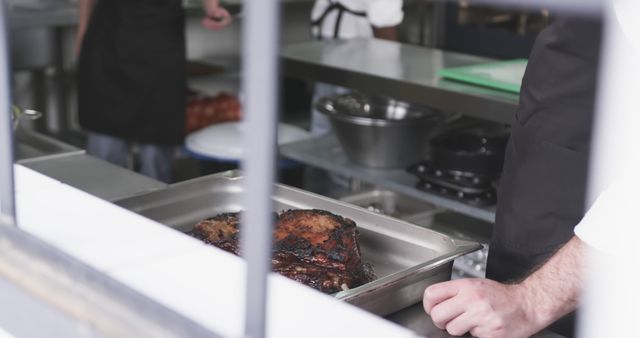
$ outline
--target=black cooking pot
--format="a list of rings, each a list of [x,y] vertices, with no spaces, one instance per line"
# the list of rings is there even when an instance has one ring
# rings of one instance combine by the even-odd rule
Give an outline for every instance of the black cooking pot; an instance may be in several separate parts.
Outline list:
[[[508,135],[490,136],[472,133],[453,133],[440,136],[431,140],[431,160],[434,167],[451,173],[463,175],[481,175],[489,177],[496,177],[500,175],[503,164]]]

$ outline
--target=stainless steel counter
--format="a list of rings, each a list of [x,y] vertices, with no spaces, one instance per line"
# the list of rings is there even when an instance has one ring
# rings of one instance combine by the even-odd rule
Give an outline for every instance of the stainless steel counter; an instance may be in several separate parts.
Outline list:
[[[20,164],[103,199],[111,201],[167,187],[167,185],[124,168],[119,167],[85,154],[71,154],[52,158],[48,157],[24,161]]]
[[[42,2],[35,4],[15,4],[10,7],[9,17],[10,27],[12,29],[41,28],[46,27],[56,27],[75,26],[77,23],[77,5],[69,1],[61,0],[51,0],[48,2]]]
[[[10,22],[10,27],[14,29],[39,28],[48,27],[52,28],[69,27],[76,27],[78,18],[77,20],[78,13],[76,4],[69,1],[61,0],[52,0],[48,3],[44,2],[37,5],[15,5],[11,7]],[[187,13],[191,13],[197,9],[201,11],[201,5],[197,8],[193,4],[185,7]]]
[[[77,5],[69,0],[47,0],[35,5],[25,4],[18,4],[11,6],[10,17],[10,28],[17,29],[41,27],[54,27],[77,26]],[[185,13],[189,15],[202,15],[202,4],[201,0],[195,1],[184,1]],[[221,5],[232,9],[236,9],[242,5],[242,0],[221,0]],[[308,4],[315,0],[281,0],[284,5],[301,3]]]
[[[488,222],[493,223],[495,219],[495,206],[476,207],[457,201],[421,191],[415,188],[418,179],[401,169],[375,169],[359,166],[348,160],[335,136],[329,135],[288,144],[280,147],[280,153],[284,156],[322,169],[358,179],[385,188],[428,202],[436,206]]]
[[[424,311],[421,303],[420,303],[385,317],[389,320],[405,327],[417,333],[418,334],[428,338],[448,338],[455,337],[450,335],[445,331],[438,329],[433,323],[431,319]],[[543,331],[533,336],[532,338],[561,338],[564,337],[548,331]],[[466,337],[471,337],[467,335]]]
[[[437,71],[443,68],[490,62],[492,59],[375,39],[357,39],[342,41],[316,41],[286,46],[281,53],[285,72],[291,76],[330,83],[363,91],[374,94],[385,95],[430,106],[435,108],[462,113],[467,115],[498,122],[511,123],[518,105],[519,97],[514,94],[442,79],[437,75]]]
[[[15,134],[15,153],[16,161],[21,162],[36,159],[50,158],[72,154],[83,154],[84,150],[73,146],[50,137],[33,131],[23,130],[19,129]]]

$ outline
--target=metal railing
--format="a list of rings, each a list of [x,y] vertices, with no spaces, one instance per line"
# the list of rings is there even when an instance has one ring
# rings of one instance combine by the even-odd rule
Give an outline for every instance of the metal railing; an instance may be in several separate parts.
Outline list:
[[[17,225],[16,218],[14,196],[13,162],[14,158],[13,140],[12,107],[10,80],[10,73],[7,29],[8,25],[7,14],[7,6],[5,1],[0,2],[0,117],[0,225]]]
[[[246,260],[245,336],[253,338],[261,338],[265,336],[265,322],[267,302],[267,279],[271,268],[272,224],[272,194],[275,171],[277,110],[278,102],[278,80],[279,22],[280,10],[278,0],[254,0],[245,2],[245,10],[246,16],[243,22],[243,47],[242,58],[243,74],[242,79],[245,98],[246,116],[243,125],[245,136],[245,150],[242,164],[246,177],[246,184],[244,198],[246,208],[242,225],[244,227],[241,238],[242,255]]]
[[[271,195],[275,169],[276,132],[278,87],[277,82],[278,72],[277,61],[278,45],[279,4],[277,0],[247,0],[244,25],[243,78],[246,97],[247,118],[244,125],[246,134],[246,150],[243,165],[247,179],[246,208],[245,223],[247,228],[242,239],[243,253],[247,261],[245,333],[247,337],[260,338],[265,337],[265,326],[267,283],[271,246]],[[0,47],[0,84],[0,189],[0,223],[12,225],[16,223],[13,180],[13,147],[10,115],[11,102],[6,32],[6,8],[3,3],[0,13]],[[578,11],[585,14],[603,11],[601,0],[485,0],[477,2],[495,5],[515,4],[519,6],[545,6],[556,9]],[[609,43],[606,58],[600,74],[610,74],[605,83],[615,83],[622,74],[619,62],[630,62],[625,58],[613,57],[619,52],[624,52],[618,45]],[[619,109],[612,99],[622,99],[626,102],[638,102],[628,99],[632,92],[628,90],[615,94],[608,90],[602,90],[597,114],[599,123],[603,121],[602,116],[612,108]],[[610,32],[613,16],[608,6],[605,10],[607,26]],[[11,237],[2,237],[2,241],[19,241],[20,235],[17,229]],[[597,133],[594,146],[597,150],[602,139]],[[599,172],[592,172],[592,182],[596,182]],[[599,171],[618,162],[597,167]],[[626,119],[625,115],[617,115],[609,118]],[[96,279],[100,279],[100,275],[91,275]],[[41,250],[51,250],[42,245]],[[8,234],[4,230],[0,234]]]

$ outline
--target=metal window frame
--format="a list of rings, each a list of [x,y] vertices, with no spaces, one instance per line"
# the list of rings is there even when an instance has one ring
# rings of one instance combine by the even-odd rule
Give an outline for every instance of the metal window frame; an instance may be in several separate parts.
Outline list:
[[[0,309],[0,326],[9,333],[22,337],[39,337],[48,336],[71,337],[220,337],[220,335],[149,298],[43,241],[19,229],[15,209],[13,130],[11,118],[11,97],[8,43],[8,8],[6,0],[1,0],[0,5],[0,82],[0,185],[0,299],[7,301]]]
[[[245,2],[246,18],[243,23],[242,83],[245,99],[246,114],[243,124],[245,134],[242,164],[246,179],[244,192],[252,192],[244,195],[245,207],[243,227],[246,227],[241,237],[242,255],[247,262],[245,308],[245,336],[253,338],[264,338],[266,333],[267,279],[271,269],[272,225],[273,204],[272,200],[276,161],[276,133],[278,116],[277,112],[279,95],[278,74],[279,28],[280,4],[278,0],[254,0]]]
[[[0,326],[11,333],[21,337],[173,337],[220,337],[212,331],[162,305],[39,239],[13,226],[0,226],[0,299],[11,297],[24,300],[26,304],[13,304],[0,307]],[[32,320],[40,315],[50,318],[52,313],[56,315],[57,321]],[[19,290],[21,297],[15,294],[6,295],[10,290],[7,286],[13,286],[13,292]],[[30,312],[15,313],[20,309]]]
[[[270,228],[271,192],[275,169],[275,132],[278,91],[277,80],[277,68],[279,0],[246,0],[246,14],[244,22],[243,84],[247,100],[247,117],[244,125],[246,134],[246,152],[243,162],[249,193],[246,198],[246,217],[249,228],[242,239],[247,261],[247,284],[245,333],[247,337],[260,338],[265,336],[266,297],[269,253],[271,245]],[[12,277],[15,284],[42,297],[51,305],[81,322],[94,324],[108,334],[110,325],[116,322],[124,329],[138,330],[135,320],[142,321],[152,328],[165,331],[168,336],[216,336],[211,332],[142,296],[102,274],[14,227],[0,227],[0,250],[3,254],[0,264],[0,278]],[[5,46],[0,52],[0,92],[5,99],[0,105],[0,225],[16,225],[13,179],[13,135],[10,118],[10,92],[8,58],[6,39],[6,4],[4,0],[0,12],[0,46]],[[544,6],[555,9],[576,11],[586,14],[603,12],[602,0],[479,0],[478,3],[500,6]],[[71,303],[75,306],[89,306],[96,300],[109,304],[109,308],[130,313],[132,318],[121,318],[115,313],[97,311],[88,316],[66,311],[63,303]],[[601,69],[602,74],[613,66],[605,62]],[[600,104],[597,113],[607,110],[606,104]],[[604,12],[609,13],[606,21],[612,20],[609,11]],[[58,295],[47,293],[50,291],[60,292]],[[107,324],[95,322],[104,320]],[[61,283],[48,283],[53,280]]]
[[[0,84],[0,187],[0,225],[5,225],[16,226],[16,217],[14,199],[14,188],[13,165],[14,154],[13,143],[13,130],[11,118],[11,95],[10,80],[8,32],[7,7],[6,1],[2,1],[0,5],[0,47]]]

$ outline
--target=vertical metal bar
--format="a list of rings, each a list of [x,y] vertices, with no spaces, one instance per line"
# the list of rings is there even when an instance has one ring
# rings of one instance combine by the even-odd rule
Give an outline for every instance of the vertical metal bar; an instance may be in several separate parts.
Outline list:
[[[640,74],[640,68],[637,64],[640,43],[635,40],[640,38],[632,36],[633,26],[625,33],[611,3],[605,9],[605,22],[604,29],[601,68],[599,72],[598,97],[594,122],[594,132],[591,157],[588,191],[588,204],[592,203],[604,188],[623,171],[638,167],[638,159],[636,147],[640,141],[640,135],[637,129],[640,122],[637,79]]]
[[[247,262],[245,335],[252,338],[261,338],[265,336],[267,277],[270,271],[273,211],[272,200],[273,181],[275,176],[275,161],[278,94],[278,60],[277,55],[279,43],[279,2],[275,0],[251,0],[245,2],[246,17],[243,23],[243,44],[242,59],[243,75],[242,79],[245,98],[246,115],[244,125],[245,155],[243,161],[243,167],[246,176],[245,197],[246,212],[243,217],[243,234],[241,240],[241,249]]]
[[[605,32],[603,36],[603,43],[601,68],[599,72],[598,94],[588,187],[588,205],[594,202],[598,195],[612,183],[621,177],[637,174],[640,169],[640,154],[637,149],[640,144],[640,134],[637,129],[640,122],[640,101],[638,97],[637,80],[640,76],[640,66],[637,61],[640,54],[640,26],[634,25],[640,5],[637,0],[609,2],[605,7]],[[637,302],[640,297],[638,290],[637,257],[637,248],[620,244],[614,255],[605,255],[591,254],[584,305],[580,312],[579,336],[587,338],[629,336],[629,332],[637,332],[638,308]],[[623,228],[616,226],[614,230],[608,228],[608,223],[598,224],[601,228],[635,239],[639,233],[635,223],[633,227]],[[619,221],[619,215],[611,214],[608,219],[612,224]]]
[[[13,131],[11,119],[12,112],[11,105],[10,72],[9,63],[7,27],[8,23],[6,1],[0,2],[0,224],[9,225],[16,225],[14,198],[13,161]]]

